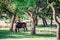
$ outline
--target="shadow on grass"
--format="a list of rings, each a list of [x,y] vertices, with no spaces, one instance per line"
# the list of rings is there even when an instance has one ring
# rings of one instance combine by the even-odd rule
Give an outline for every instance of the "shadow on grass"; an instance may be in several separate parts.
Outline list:
[[[41,25],[37,25],[37,27],[58,27],[54,24],[52,25],[46,25],[48,26]]]
[[[55,37],[57,35],[49,34],[37,34],[30,36],[28,32],[22,32],[24,31],[20,32],[15,33],[17,32],[10,32],[7,30],[0,30],[0,39],[11,38],[35,38],[39,37],[37,38],[42,37]],[[29,32],[30,32],[30,31],[29,30]]]
[[[33,36],[42,37],[56,37],[56,35],[52,34],[36,34]]]

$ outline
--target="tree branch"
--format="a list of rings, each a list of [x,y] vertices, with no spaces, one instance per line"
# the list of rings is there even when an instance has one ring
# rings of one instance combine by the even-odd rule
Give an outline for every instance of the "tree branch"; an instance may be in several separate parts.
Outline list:
[[[24,12],[26,14],[31,18],[32,18],[32,13],[30,12],[26,12],[28,11]]]
[[[52,9],[53,13],[53,18],[56,22],[56,23],[60,24],[56,17],[55,7],[54,9],[53,5],[50,5]]]

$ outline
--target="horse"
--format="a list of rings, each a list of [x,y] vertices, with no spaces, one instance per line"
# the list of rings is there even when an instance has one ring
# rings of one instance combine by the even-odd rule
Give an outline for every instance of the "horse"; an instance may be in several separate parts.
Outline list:
[[[17,22],[15,26],[15,31],[18,32],[19,30],[19,29],[23,28],[25,33],[25,29],[27,32],[27,29],[26,22]]]

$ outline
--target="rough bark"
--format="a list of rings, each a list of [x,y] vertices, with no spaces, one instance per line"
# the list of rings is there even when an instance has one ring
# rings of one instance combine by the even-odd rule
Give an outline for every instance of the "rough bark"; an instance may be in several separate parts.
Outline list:
[[[47,22],[45,18],[45,26],[47,26]]]
[[[39,15],[37,16],[40,17],[42,19],[43,23],[44,26],[48,25],[47,24],[46,18]]]
[[[50,25],[52,26],[53,19],[51,15],[51,21]]]
[[[34,35],[36,33],[35,30],[35,21],[36,23],[35,17],[33,17],[31,12],[23,12],[26,14],[32,19],[32,23],[31,27],[32,25],[31,31],[31,35]]]
[[[31,34],[32,35],[36,34],[35,29],[35,25],[36,27],[35,22],[35,18],[33,16],[32,21],[32,23]]]
[[[38,25],[38,21],[37,14],[36,15],[36,19],[35,17],[36,24],[34,25]]]
[[[45,27],[47,24],[47,22],[45,18],[42,18],[43,24]]]
[[[38,21],[37,17],[39,9],[40,8],[36,6],[36,11],[34,15],[33,17],[32,15],[32,21],[33,19],[32,24],[33,24],[31,30],[31,35],[32,35],[36,34],[35,29],[36,31],[35,27],[36,29],[37,21]]]
[[[16,16],[15,12],[12,16],[12,18],[10,28],[10,29],[8,30],[13,31],[13,27],[15,20]]]
[[[53,19],[55,20],[57,27],[57,40],[60,40],[60,24],[56,17],[55,7],[54,9],[53,5],[51,5],[51,8],[53,12]]]
[[[39,10],[39,7],[36,6],[36,11],[34,15],[34,17],[31,12],[23,12],[28,15],[29,15],[29,16],[32,20],[32,26],[31,31],[31,35],[33,35],[37,32],[35,32],[35,28],[38,22],[37,15],[38,15],[38,11],[43,10],[41,9]]]
[[[38,14],[40,9],[38,9],[40,8],[36,6],[36,10],[35,19],[35,25],[38,25]]]

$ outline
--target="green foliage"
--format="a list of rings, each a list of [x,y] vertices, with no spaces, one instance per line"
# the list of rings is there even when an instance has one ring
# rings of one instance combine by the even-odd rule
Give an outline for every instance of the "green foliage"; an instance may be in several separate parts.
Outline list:
[[[43,0],[0,0],[0,8],[1,10],[0,10],[0,14],[3,13],[3,10],[1,8],[5,8],[8,9],[8,11],[10,11],[10,14],[9,15],[12,13],[16,13],[18,16],[24,17],[22,16],[24,14],[24,11],[29,11],[33,13],[33,16],[35,14],[35,11],[36,11],[36,6],[40,7],[40,8],[44,8],[45,7],[45,9],[41,11],[40,12],[39,15],[41,15],[43,18],[44,16],[47,17],[46,15],[48,15],[48,19],[52,14],[51,8],[49,8],[48,4],[47,4],[47,0],[44,0],[44,1]],[[49,3],[53,4],[57,12],[57,15],[59,15],[60,11],[59,11],[60,10],[60,0],[48,0]],[[30,10],[29,7],[33,7]],[[48,6],[48,9],[47,6]],[[35,5],[37,5],[35,6]],[[5,11],[6,11],[6,10]]]
[[[11,13],[15,13],[19,16],[22,16],[23,15],[25,10],[28,10],[26,8],[30,7],[31,6],[35,5],[35,0],[0,0],[0,8],[4,8],[2,9],[6,8],[4,9],[8,9],[8,12],[9,10],[11,15]],[[5,10],[5,11],[6,11],[7,10]]]
[[[40,8],[45,7],[47,6],[47,0],[42,1],[44,0],[36,0],[36,2],[37,6],[42,7]]]

